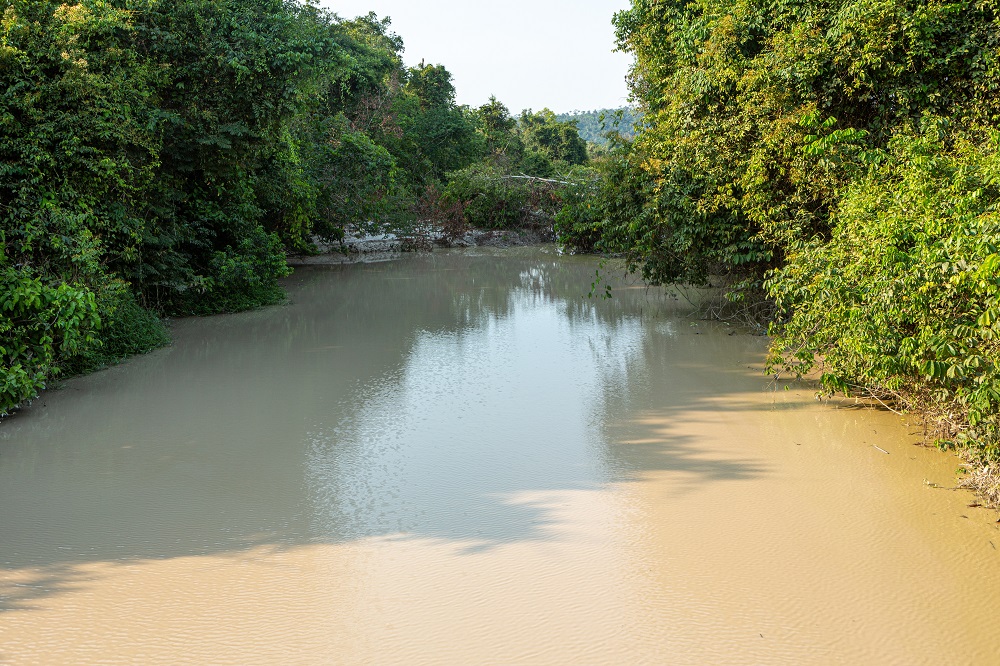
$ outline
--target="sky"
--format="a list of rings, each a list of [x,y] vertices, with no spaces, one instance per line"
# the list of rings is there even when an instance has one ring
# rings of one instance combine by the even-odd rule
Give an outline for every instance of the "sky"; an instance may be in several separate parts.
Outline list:
[[[615,44],[612,14],[630,6],[629,0],[508,0],[499,3],[480,0],[321,0],[321,4],[346,19],[372,12],[392,18],[392,28],[405,42],[404,62],[411,66],[419,63],[442,64],[453,74],[458,104],[483,105],[493,94],[515,114],[526,108],[537,110],[547,107],[556,112],[622,107],[629,101],[625,79],[632,56],[613,52]]]

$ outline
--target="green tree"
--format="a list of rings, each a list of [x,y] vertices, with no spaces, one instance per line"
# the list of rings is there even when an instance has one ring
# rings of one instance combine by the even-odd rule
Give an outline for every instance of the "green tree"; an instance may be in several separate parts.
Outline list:
[[[437,109],[447,109],[455,106],[455,90],[450,72],[443,65],[430,65],[421,61],[420,65],[409,69],[406,87],[407,91],[411,92],[417,96],[422,110]]]
[[[651,218],[667,254],[699,256],[694,274],[669,263],[665,279],[680,275],[698,281],[708,269],[758,275],[782,263],[787,245],[830,232],[829,215],[844,184],[854,177],[853,166],[863,153],[885,148],[897,129],[911,126],[926,112],[953,116],[961,124],[991,122],[997,116],[996,96],[991,93],[996,69],[994,12],[987,4],[921,4],[912,8],[898,2],[781,3],[771,6],[712,0],[691,3],[638,1],[615,18],[621,46],[637,56],[632,81],[647,126],[639,132],[636,149],[657,186]]]
[[[523,159],[525,151],[524,142],[516,131],[518,126],[517,119],[512,116],[508,108],[494,96],[491,97],[488,103],[478,108],[474,113],[478,130],[485,143],[485,150],[490,157],[515,163],[519,163]]]
[[[644,187],[610,186],[602,195],[601,247],[626,254],[649,280],[703,282],[711,275],[729,275],[733,299],[746,298],[761,287],[778,305],[773,363],[800,372],[821,364],[826,388],[892,401],[935,417],[945,439],[970,442],[981,463],[997,460],[994,312],[997,274],[993,258],[998,247],[995,130],[1000,119],[999,15],[995,2],[903,2],[896,0],[783,1],[767,6],[733,0],[636,0],[615,18],[620,46],[636,56],[630,80],[643,120],[633,143],[614,158],[640,172]],[[1000,500],[1000,485],[994,477],[991,493]]]
[[[552,111],[546,108],[538,112],[533,112],[529,109],[522,112],[519,121],[519,129],[525,145],[529,150],[537,152],[554,161],[561,161],[573,165],[583,164],[588,161],[586,143],[580,136],[574,121],[560,122]]]
[[[606,133],[610,131],[616,132],[624,137],[631,138],[635,132],[635,127],[639,122],[639,116],[632,107],[623,107],[618,109],[605,109],[590,111],[577,111],[557,115],[556,119],[561,122],[575,122],[581,137],[586,142],[604,146],[608,141]]]
[[[76,359],[100,349],[111,356],[139,352],[162,343],[163,330],[157,319],[137,306],[128,287],[113,272],[136,261],[142,252],[144,196],[159,166],[159,140],[148,128],[151,120],[147,100],[156,90],[159,74],[132,48],[136,32],[133,13],[104,3],[63,4],[17,0],[6,4],[0,31],[0,179],[0,413],[33,396],[51,379],[77,364]],[[129,328],[142,329],[142,339],[117,339],[115,333]]]
[[[340,226],[391,210],[398,171],[396,159],[378,140],[398,129],[391,111],[405,77],[399,54],[403,44],[374,15],[347,22],[313,6],[278,0],[80,0],[72,5],[39,0],[9,0],[0,25],[0,235],[5,311],[1,317],[4,391],[0,410],[8,409],[64,370],[84,370],[163,343],[165,334],[157,314],[231,311],[273,302],[284,295],[277,280],[287,273],[286,248],[307,249],[314,233],[334,235]]]

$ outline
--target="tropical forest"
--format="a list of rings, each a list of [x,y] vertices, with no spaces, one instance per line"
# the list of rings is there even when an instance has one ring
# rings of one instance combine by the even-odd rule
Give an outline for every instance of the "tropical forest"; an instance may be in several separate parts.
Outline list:
[[[627,98],[573,111],[557,99],[515,109],[497,95],[468,104],[452,66],[412,53],[392,16],[308,0],[1,0],[0,40],[0,507],[0,663],[926,663],[997,663],[1000,644],[988,628],[1000,589],[1000,10],[994,0],[633,0],[584,3],[573,12],[608,33],[608,54],[628,57]],[[532,67],[531,76],[568,77],[555,61]],[[577,38],[574,59],[595,45]]]

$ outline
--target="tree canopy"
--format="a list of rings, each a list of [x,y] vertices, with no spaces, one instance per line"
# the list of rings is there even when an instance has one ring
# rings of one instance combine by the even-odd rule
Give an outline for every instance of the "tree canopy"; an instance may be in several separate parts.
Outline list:
[[[636,56],[629,82],[643,120],[633,140],[614,135],[597,211],[568,217],[562,229],[566,243],[622,254],[652,283],[724,281],[734,302],[768,299],[775,305],[773,365],[801,373],[821,368],[824,386],[920,410],[935,418],[943,441],[968,443],[984,460],[999,461],[1000,355],[997,345],[1000,304],[997,153],[1000,112],[1000,15],[993,1],[813,0],[764,4],[733,0],[637,0],[614,17],[620,48]]]
[[[574,111],[569,113],[557,114],[556,119],[561,122],[575,122],[581,137],[584,141],[602,146],[608,143],[607,132],[612,131],[622,136],[631,138],[635,132],[635,127],[640,121],[640,117],[635,109],[628,106],[615,109],[604,109],[589,111]]]
[[[546,175],[587,158],[574,127],[557,122],[549,111],[516,118],[496,99],[479,110],[456,105],[451,73],[441,64],[403,65],[403,40],[391,31],[390,21],[372,14],[348,20],[314,5],[281,0],[7,0],[0,26],[0,278],[0,413],[35,395],[54,376],[96,367],[165,343],[167,337],[159,316],[235,311],[273,303],[284,297],[278,280],[288,273],[286,252],[314,252],[314,241],[342,239],[346,227],[405,230],[437,218],[494,226],[525,220],[540,209],[538,185],[508,180],[511,174]],[[494,210],[500,201],[511,203],[515,214],[481,215],[474,211]]]

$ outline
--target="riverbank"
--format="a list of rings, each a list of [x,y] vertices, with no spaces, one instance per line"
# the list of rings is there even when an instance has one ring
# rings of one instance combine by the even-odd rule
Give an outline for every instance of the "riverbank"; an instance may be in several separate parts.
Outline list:
[[[562,255],[548,247],[410,252],[395,262],[302,268],[283,280],[289,303],[231,315],[174,320],[174,345],[71,383],[0,429],[0,662],[14,666],[43,663],[258,664],[298,661],[319,663],[730,664],[990,664],[1000,648],[992,627],[1000,577],[1000,533],[989,511],[969,509],[970,493],[953,490],[955,459],[920,445],[921,433],[887,411],[860,409],[847,399],[818,403],[808,383],[773,384],[762,370],[768,340],[690,316],[691,305],[668,290],[615,281],[614,299],[586,298],[598,258]]]
[[[313,265],[363,263],[399,258],[406,252],[432,250],[436,248],[455,248],[488,247],[499,248],[532,246],[553,243],[556,239],[550,225],[500,230],[470,229],[458,235],[449,235],[437,229],[425,229],[406,235],[392,233],[370,234],[348,231],[342,241],[327,241],[317,238],[312,239],[317,251],[313,254],[288,254],[288,265],[292,267]]]

